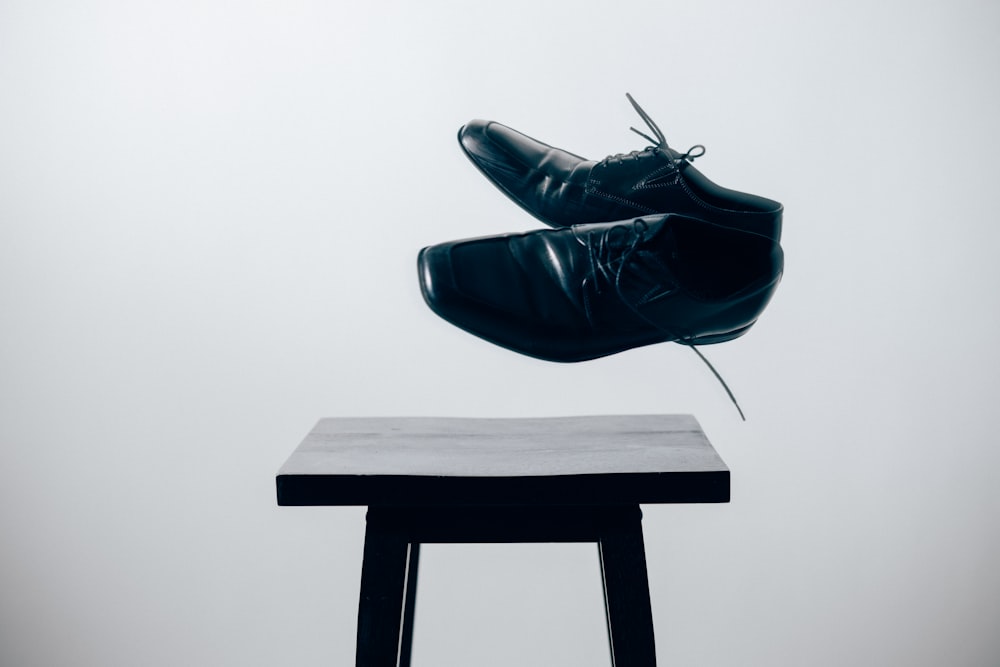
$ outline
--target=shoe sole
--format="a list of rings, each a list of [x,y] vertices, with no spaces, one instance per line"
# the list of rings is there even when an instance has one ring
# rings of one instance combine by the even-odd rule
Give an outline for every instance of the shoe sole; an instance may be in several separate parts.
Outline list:
[[[693,346],[700,345],[708,345],[721,343],[730,341],[740,337],[749,331],[756,322],[755,321],[742,327],[730,332],[697,337],[691,340],[689,344]]]

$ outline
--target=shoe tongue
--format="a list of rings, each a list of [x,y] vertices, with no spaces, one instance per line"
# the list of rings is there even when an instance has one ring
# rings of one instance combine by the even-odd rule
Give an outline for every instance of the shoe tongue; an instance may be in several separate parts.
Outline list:
[[[670,267],[677,250],[675,238],[667,215],[640,218],[645,226],[643,239],[629,255],[622,269],[618,283],[618,287],[622,297],[635,306],[640,306],[651,301],[674,292],[678,286],[678,281]]]

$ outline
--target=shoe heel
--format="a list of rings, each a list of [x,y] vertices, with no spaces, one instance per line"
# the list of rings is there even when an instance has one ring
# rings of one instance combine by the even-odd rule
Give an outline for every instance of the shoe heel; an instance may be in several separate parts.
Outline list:
[[[780,274],[766,286],[759,288],[752,293],[733,303],[722,311],[714,314],[712,319],[730,322],[737,327],[729,331],[704,334],[686,340],[692,345],[708,345],[721,343],[733,340],[742,336],[755,324],[759,316],[774,295],[781,278]],[[702,330],[711,330],[707,325]]]

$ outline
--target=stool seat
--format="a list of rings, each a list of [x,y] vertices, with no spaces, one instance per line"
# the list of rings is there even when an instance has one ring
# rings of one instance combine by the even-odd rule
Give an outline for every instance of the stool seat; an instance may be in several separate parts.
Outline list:
[[[649,667],[655,664],[655,648],[639,505],[643,503],[717,503],[729,501],[729,471],[692,415],[611,415],[603,416],[492,419],[415,417],[322,418],[281,468],[276,479],[278,505],[368,505],[358,622],[357,666],[369,667],[408,667],[411,647],[420,543],[444,542],[597,542],[604,590],[612,664],[616,667]]]
[[[280,470],[277,479],[278,505],[544,505],[729,502],[729,471],[692,415],[616,415],[555,418],[435,418],[431,417],[333,418],[321,419]]]

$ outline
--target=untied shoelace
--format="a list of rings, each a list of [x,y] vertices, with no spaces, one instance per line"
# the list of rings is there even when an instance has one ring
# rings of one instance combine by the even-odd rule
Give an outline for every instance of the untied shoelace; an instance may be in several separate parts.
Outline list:
[[[631,226],[617,225],[600,232],[592,232],[582,239],[587,246],[592,276],[595,281],[595,289],[600,293],[602,280],[613,285],[621,301],[640,317],[654,327],[666,333],[693,351],[709,369],[721,385],[736,408],[742,420],[747,420],[733,393],[718,371],[689,338],[680,337],[669,329],[646,317],[626,299],[622,292],[620,284],[622,273],[630,257],[636,252],[646,236],[648,225],[641,217],[633,221]],[[626,239],[621,238],[621,233],[631,232]]]
[[[654,155],[660,154],[672,160],[675,167],[684,161],[692,162],[705,154],[706,150],[704,146],[700,144],[693,146],[676,158],[671,158],[671,152],[675,152],[669,146],[664,135],[657,125],[629,93],[625,93],[627,98],[633,107],[646,124],[650,131],[654,134],[655,138],[633,127],[629,129],[647,140],[652,144],[641,151],[632,151],[626,154],[621,153],[605,157],[602,163],[606,164],[613,161],[620,161],[627,158],[637,159],[646,154]]]

